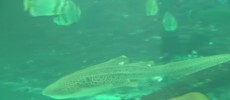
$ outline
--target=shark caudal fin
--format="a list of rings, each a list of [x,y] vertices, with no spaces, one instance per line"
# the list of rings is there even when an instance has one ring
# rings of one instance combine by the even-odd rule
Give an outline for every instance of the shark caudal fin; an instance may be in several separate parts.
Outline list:
[[[179,78],[195,73],[200,71],[206,69],[210,68],[223,63],[230,61],[230,54],[220,54],[222,55],[218,55],[203,57],[198,58],[182,61],[174,62],[158,66],[156,66],[158,70],[161,74],[162,72],[164,76],[169,77]]]

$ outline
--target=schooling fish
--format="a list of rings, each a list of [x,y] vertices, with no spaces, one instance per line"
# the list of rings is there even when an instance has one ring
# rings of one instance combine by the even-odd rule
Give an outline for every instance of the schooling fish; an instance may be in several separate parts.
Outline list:
[[[159,82],[165,78],[174,80],[175,79],[179,79],[202,70],[209,68],[222,63],[230,61],[230,54],[221,54],[223,55],[218,55],[203,57],[182,61],[174,62],[162,65],[156,65],[151,61],[143,61],[131,63],[128,62],[128,58],[125,56],[123,56],[109,60],[109,61],[99,64],[80,70],[68,75],[61,78],[44,89],[42,92],[43,95],[58,99],[73,98],[79,98],[96,96],[104,93],[108,93],[107,90],[118,96],[120,96],[118,92],[123,95],[127,95],[120,91],[124,90],[118,90],[126,88],[125,91],[129,91],[126,93],[137,92],[145,92],[143,91],[139,91],[134,89],[131,91],[128,90],[132,88],[144,87],[146,86],[140,86],[143,81],[148,80],[153,80]],[[149,88],[156,86],[154,85]]]

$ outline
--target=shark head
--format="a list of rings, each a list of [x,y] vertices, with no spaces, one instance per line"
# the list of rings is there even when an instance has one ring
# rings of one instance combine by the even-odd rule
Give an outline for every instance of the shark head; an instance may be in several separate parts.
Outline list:
[[[42,94],[49,97],[57,99],[74,98],[78,98],[83,97],[90,96],[109,89],[114,88],[110,85],[112,84],[106,84],[102,81],[105,79],[105,76],[101,75],[100,76],[101,70],[99,69],[104,69],[104,67],[113,67],[112,65],[122,65],[127,62],[127,58],[126,56],[122,56],[115,59],[110,60],[104,63],[93,66],[92,67],[77,71],[71,74],[65,76],[61,78],[55,82],[51,84],[44,89],[43,88]],[[98,79],[101,80],[101,81],[98,81]],[[99,72],[99,76],[98,74]]]
[[[71,98],[74,96],[75,98],[78,94],[76,93],[80,92],[81,88],[79,84],[78,86],[78,83],[73,81],[67,81],[66,79],[62,79],[60,80],[59,80],[48,86],[44,89],[43,88],[42,94],[46,96],[48,96],[52,98],[58,99]]]
[[[51,84],[44,89],[43,88],[42,94],[49,97],[57,99],[75,98],[79,98],[91,96],[98,93],[106,90],[111,89],[111,85],[108,85],[100,84],[96,82],[92,82],[92,79],[88,76],[83,73],[79,72],[75,72],[77,73],[70,74],[62,78],[61,78],[55,82]]]

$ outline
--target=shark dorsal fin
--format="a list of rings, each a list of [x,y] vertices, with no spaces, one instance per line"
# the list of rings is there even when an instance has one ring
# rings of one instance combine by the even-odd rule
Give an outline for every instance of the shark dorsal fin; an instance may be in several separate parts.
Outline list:
[[[138,66],[147,67],[151,67],[155,66],[155,62],[153,61],[139,61],[137,62],[128,64],[131,66]]]
[[[122,66],[127,64],[128,63],[129,63],[128,57],[124,55],[117,57],[113,59],[107,61],[103,63],[92,66],[91,68],[100,68],[109,67]]]

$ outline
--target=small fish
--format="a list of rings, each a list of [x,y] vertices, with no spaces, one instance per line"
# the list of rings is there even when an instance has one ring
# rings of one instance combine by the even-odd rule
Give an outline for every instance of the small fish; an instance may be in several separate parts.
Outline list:
[[[163,23],[164,29],[166,31],[174,31],[178,28],[178,24],[176,19],[170,12],[166,12],[164,15],[162,23]]]
[[[42,16],[52,16],[54,17],[53,21],[58,25],[62,25],[67,26],[72,24],[78,21],[80,18],[81,13],[80,6],[75,4],[72,0],[24,0],[24,11],[28,11],[30,14],[30,15],[35,17]]]
[[[40,16],[49,16],[58,15],[62,13],[57,11],[57,10],[63,7],[64,4],[66,0],[24,0],[24,10],[29,12],[31,16],[35,16],[33,17]]]
[[[49,97],[57,99],[76,98],[90,97],[99,95],[108,91],[115,90],[111,92],[117,95],[119,91],[124,91],[118,89],[124,89],[130,93],[135,91],[139,91],[141,93],[145,91],[136,90],[128,91],[132,88],[145,87],[150,88],[156,86],[141,86],[145,80],[153,80],[160,84],[159,82],[165,78],[174,80],[182,78],[186,76],[200,71],[214,66],[222,63],[230,61],[230,54],[223,54],[221,55],[217,55],[197,58],[183,61],[173,62],[167,64],[159,65],[154,64],[154,62],[150,61],[129,62],[127,57],[123,56],[112,59],[106,62],[89,67],[75,72],[71,74],[65,76],[61,78],[47,87],[42,91],[42,94]],[[127,95],[122,92],[119,94]],[[145,94],[140,94],[143,95]]]
[[[65,3],[62,8],[57,11],[62,13],[53,19],[54,23],[56,23],[58,25],[62,25],[67,26],[72,24],[78,21],[80,18],[81,13],[80,6],[76,5],[73,1],[69,0],[66,0]]]
[[[159,9],[158,5],[157,0],[147,0],[146,5],[146,15],[149,16],[154,16],[158,13]]]

